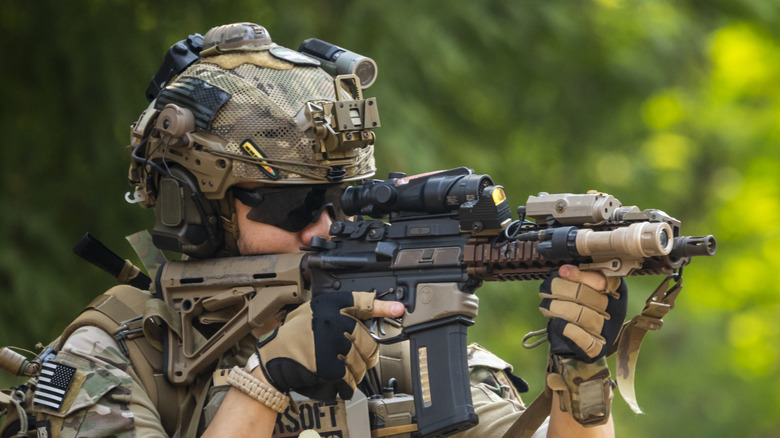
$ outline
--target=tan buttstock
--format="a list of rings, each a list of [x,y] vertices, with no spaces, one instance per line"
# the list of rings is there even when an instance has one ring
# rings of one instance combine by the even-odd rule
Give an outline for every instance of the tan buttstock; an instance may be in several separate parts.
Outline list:
[[[167,330],[167,378],[172,384],[183,385],[191,383],[195,377],[213,364],[220,356],[253,330],[267,331],[273,328],[277,315],[286,305],[303,303],[310,298],[310,292],[304,288],[300,270],[302,254],[284,254],[175,262],[169,262],[162,269],[159,281],[160,292],[166,304],[172,308],[181,319],[181,335],[176,334],[174,330]],[[211,324],[221,324],[220,328],[208,337],[197,329]]]

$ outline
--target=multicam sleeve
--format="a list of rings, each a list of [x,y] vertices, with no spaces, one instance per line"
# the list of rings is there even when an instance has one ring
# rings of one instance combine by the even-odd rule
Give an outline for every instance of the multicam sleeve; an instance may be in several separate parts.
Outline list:
[[[73,332],[53,361],[59,366],[75,369],[58,406],[40,404],[36,406],[43,420],[39,426],[49,428],[51,437],[98,437],[111,436],[120,438],[142,436],[167,436],[163,429],[159,415],[135,373],[127,357],[123,355],[114,339],[104,331],[94,327],[83,327]]]
[[[525,407],[520,397],[520,393],[527,390],[525,383],[510,375],[512,369],[511,365],[477,344],[470,344],[468,348],[468,356],[469,374],[472,398],[475,411],[479,418],[479,423],[474,427],[453,436],[457,438],[469,438],[502,437],[525,411]],[[539,438],[547,435],[547,421],[534,434],[532,438]]]

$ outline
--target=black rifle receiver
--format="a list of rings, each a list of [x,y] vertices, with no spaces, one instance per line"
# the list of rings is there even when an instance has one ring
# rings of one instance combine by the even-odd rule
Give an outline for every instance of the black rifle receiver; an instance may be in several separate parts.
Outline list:
[[[348,215],[362,214],[378,218],[389,214],[391,224],[376,220],[335,222],[331,228],[331,240],[315,239],[309,255],[304,258],[303,265],[314,295],[336,291],[376,291],[379,298],[404,302],[407,312],[404,318],[402,338],[382,342],[394,342],[405,338],[410,340],[415,408],[419,432],[426,437],[448,436],[476,425],[478,420],[471,401],[466,352],[466,330],[477,314],[478,300],[474,292],[482,281],[468,274],[462,265],[463,249],[473,233],[498,233],[511,219],[511,213],[502,188],[485,175],[476,175],[467,167],[406,178],[403,174],[394,174],[386,181],[367,181],[361,186],[347,188],[342,196],[342,207]]]

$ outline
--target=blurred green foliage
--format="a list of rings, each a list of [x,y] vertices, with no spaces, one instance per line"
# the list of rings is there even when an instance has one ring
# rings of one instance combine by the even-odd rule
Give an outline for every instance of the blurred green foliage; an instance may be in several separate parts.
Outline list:
[[[88,230],[127,257],[132,252],[122,237],[150,225],[151,213],[125,203],[129,126],[146,106],[144,91],[170,45],[192,33],[229,22],[250,21],[266,25],[276,42],[294,48],[306,38],[316,36],[374,58],[380,67],[379,81],[366,93],[379,99],[382,121],[377,149],[380,177],[395,169],[409,173],[467,165],[505,185],[513,205],[523,204],[528,194],[599,189],[642,208],[661,208],[683,221],[685,234],[716,234],[720,253],[686,268],[685,288],[662,331],[647,335],[638,367],[637,391],[646,415],[636,416],[616,397],[614,408],[618,436],[645,437],[729,436],[780,437],[780,288],[777,250],[780,246],[780,127],[780,4],[774,0],[588,0],[572,2],[388,0],[369,2],[339,0],[207,1],[89,0],[27,2],[6,0],[0,10],[0,45],[3,49],[0,94],[2,145],[0,183],[0,345],[28,346],[54,338],[90,299],[112,285],[111,278],[71,254],[70,247]],[[482,309],[470,337],[507,358],[531,383],[533,396],[541,390],[545,351],[524,351],[520,345],[522,335],[545,324],[537,309],[536,284],[489,284],[480,291]],[[659,278],[632,278],[630,313],[638,312]]]

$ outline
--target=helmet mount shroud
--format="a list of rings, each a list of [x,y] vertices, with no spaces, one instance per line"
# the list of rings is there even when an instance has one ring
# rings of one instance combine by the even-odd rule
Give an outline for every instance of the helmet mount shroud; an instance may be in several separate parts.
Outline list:
[[[319,61],[304,54],[274,44],[265,28],[248,22],[216,27],[207,33],[197,59],[186,65],[166,56],[166,64],[182,66],[180,71],[173,71],[170,78],[157,75],[152,80],[165,83],[131,129],[129,181],[136,191],[127,200],[155,210],[154,243],[159,248],[183,253],[196,258],[239,255],[235,244],[238,235],[231,186],[243,186],[331,184],[362,180],[374,175],[373,145],[376,137],[371,129],[380,126],[375,98],[363,99],[360,81],[354,73],[333,77],[319,67]]]

